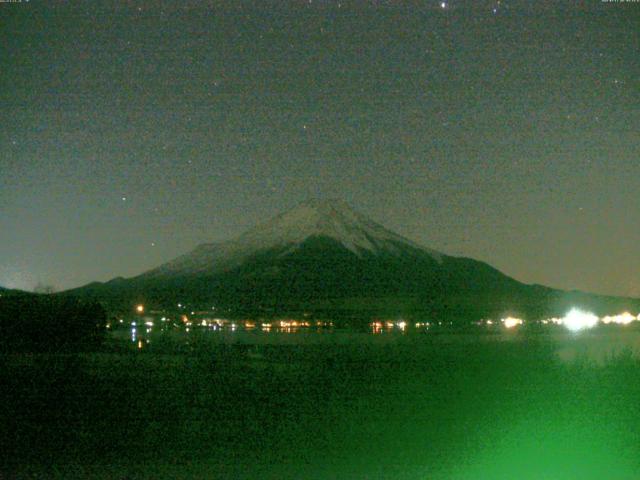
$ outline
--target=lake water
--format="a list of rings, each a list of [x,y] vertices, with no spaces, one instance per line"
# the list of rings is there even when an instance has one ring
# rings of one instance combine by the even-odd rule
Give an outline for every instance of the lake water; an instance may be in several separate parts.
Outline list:
[[[394,330],[377,333],[328,328],[297,329],[293,331],[272,330],[266,331],[261,330],[227,329],[216,330],[193,328],[189,331],[181,330],[162,330],[144,327],[119,330],[110,334],[111,341],[121,347],[155,351],[200,348],[214,347],[218,345],[257,346],[271,345],[276,346],[324,345],[329,347],[343,345],[397,345],[410,346],[459,344],[492,343],[510,343],[535,342],[547,344],[562,362],[572,362],[579,360],[603,364],[612,358],[622,355],[640,358],[640,330],[616,326],[612,328],[578,332],[569,332],[559,328],[528,334],[508,330],[474,333],[454,333],[444,330],[438,332],[428,331],[413,331],[405,332]]]
[[[511,332],[477,335],[445,333],[397,333],[375,335],[335,330],[320,332],[137,332],[134,339],[128,329],[112,333],[103,350],[78,354],[2,355],[0,406],[1,444],[0,478],[283,479],[536,479],[640,479],[640,362],[635,358],[640,340],[637,333],[629,330],[528,335]]]

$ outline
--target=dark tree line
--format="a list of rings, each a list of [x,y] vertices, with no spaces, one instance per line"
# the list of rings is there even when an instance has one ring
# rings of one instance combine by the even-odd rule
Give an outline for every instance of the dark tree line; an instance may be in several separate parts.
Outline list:
[[[0,297],[0,350],[5,351],[69,351],[90,350],[99,346],[104,340],[107,318],[105,310],[97,303],[84,302],[75,298],[46,295],[21,295],[17,296]]]

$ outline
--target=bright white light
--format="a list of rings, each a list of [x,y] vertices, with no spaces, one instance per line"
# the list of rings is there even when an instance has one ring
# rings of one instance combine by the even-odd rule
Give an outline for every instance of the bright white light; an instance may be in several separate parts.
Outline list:
[[[441,1],[440,6],[442,9],[446,9],[447,8],[447,4],[446,2],[442,2]]]
[[[505,327],[508,328],[513,328],[519,325],[523,325],[523,320],[518,318],[510,317],[508,317],[501,320]]]
[[[574,331],[579,331],[585,329],[593,328],[598,322],[598,317],[593,314],[589,312],[585,312],[581,310],[573,308],[564,318],[562,322],[569,330]]]
[[[405,321],[401,321],[397,323],[397,326],[402,330],[404,330],[405,329],[407,324],[406,323]]]

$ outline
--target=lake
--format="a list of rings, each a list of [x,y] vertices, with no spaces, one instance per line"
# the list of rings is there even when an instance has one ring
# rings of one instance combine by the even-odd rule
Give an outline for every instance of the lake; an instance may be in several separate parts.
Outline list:
[[[554,351],[558,359],[567,362],[582,360],[604,364],[609,358],[621,355],[629,355],[635,358],[640,358],[640,330],[634,327],[613,326],[578,332],[571,332],[561,328],[549,328],[533,333],[524,333],[518,330],[498,329],[488,331],[464,332],[455,332],[447,328],[436,331],[414,330],[406,331],[392,330],[371,332],[346,329],[327,328],[271,329],[267,330],[261,329],[250,330],[229,328],[216,330],[198,327],[187,330],[149,328],[144,326],[121,329],[111,333],[108,343],[116,350],[127,350],[136,349],[157,352],[188,352],[198,349],[216,348],[221,345],[241,347],[253,346],[252,352],[259,354],[261,346],[302,346],[323,345],[328,347],[344,345],[394,345],[421,348],[427,345],[435,345],[489,343],[518,343],[534,341],[545,344]]]
[[[129,329],[113,333],[101,351],[75,354],[3,354],[1,403],[3,478],[154,478],[455,479],[592,479],[636,479],[640,470],[640,364],[636,357],[640,343],[638,332],[622,330],[524,335],[515,332],[481,335],[447,333],[375,335],[342,331],[284,333],[270,332],[137,332],[133,341]]]

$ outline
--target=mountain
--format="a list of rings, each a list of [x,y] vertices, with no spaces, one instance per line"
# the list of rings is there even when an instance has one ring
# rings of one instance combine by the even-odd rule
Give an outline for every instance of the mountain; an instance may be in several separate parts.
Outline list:
[[[278,216],[270,221],[258,226],[233,240],[221,243],[202,244],[193,251],[142,275],[138,278],[165,278],[180,275],[208,275],[227,271],[240,266],[245,262],[265,252],[277,253],[279,258],[295,253],[311,239],[329,239],[334,245],[360,259],[370,256],[382,256],[389,255],[399,257],[409,252],[425,254],[438,262],[442,261],[442,254],[420,246],[388,230],[359,213],[342,201],[322,202],[316,201],[302,203],[296,208]]]
[[[342,201],[309,201],[256,227],[232,240],[200,245],[190,252],[136,277],[115,279],[105,283],[96,282],[66,293],[98,299],[115,308],[130,308],[136,301],[171,308],[181,303],[209,309],[213,306],[232,315],[267,316],[310,314],[335,317],[366,318],[403,315],[414,318],[458,320],[462,321],[512,314],[533,317],[560,314],[575,303],[611,313],[609,309],[639,307],[638,301],[561,291],[537,285],[526,285],[477,260],[450,256],[422,246],[391,231],[358,212]]]

